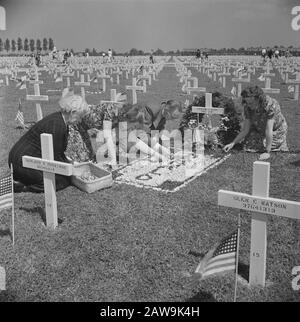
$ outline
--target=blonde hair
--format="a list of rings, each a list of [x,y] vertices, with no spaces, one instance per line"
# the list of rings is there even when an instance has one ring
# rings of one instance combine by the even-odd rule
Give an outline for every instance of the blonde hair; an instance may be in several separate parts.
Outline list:
[[[63,113],[68,113],[75,112],[81,115],[85,114],[89,111],[89,107],[87,103],[83,97],[79,95],[75,95],[73,91],[68,89],[69,88],[65,88],[62,93],[62,96],[59,101],[59,104]]]

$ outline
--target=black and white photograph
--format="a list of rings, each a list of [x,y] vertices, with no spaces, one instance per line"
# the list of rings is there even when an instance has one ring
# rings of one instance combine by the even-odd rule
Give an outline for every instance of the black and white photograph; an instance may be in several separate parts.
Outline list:
[[[201,317],[206,302],[300,302],[300,0],[0,0],[0,302],[94,302],[94,317],[128,319],[151,317]]]

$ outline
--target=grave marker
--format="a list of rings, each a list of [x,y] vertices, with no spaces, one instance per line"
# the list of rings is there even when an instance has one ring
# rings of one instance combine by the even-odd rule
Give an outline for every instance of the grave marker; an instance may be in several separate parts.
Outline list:
[[[81,86],[81,95],[84,99],[85,97],[85,87],[90,86],[90,82],[85,82],[84,79],[84,74],[81,74],[80,81],[78,82],[74,82],[74,85],[77,86]]]
[[[67,176],[71,176],[73,173],[73,165],[64,162],[54,161],[53,143],[52,134],[41,133],[41,138],[42,158],[38,158],[29,156],[22,156],[23,167],[43,171],[46,215],[46,223],[47,227],[56,228],[58,224],[57,217],[57,208],[56,191],[55,174],[59,174]]]
[[[255,212],[252,216],[251,227],[251,239],[250,262],[250,272],[249,281],[250,285],[256,285],[265,286],[266,262],[267,232],[267,215],[273,215],[286,217],[300,220],[300,202],[291,201],[274,198],[269,198],[270,167],[270,163],[259,161],[254,162],[252,191],[252,195],[236,192],[221,190],[218,193],[218,205],[235,208],[243,210]]]
[[[128,85],[126,86],[126,90],[132,90],[132,93],[133,105],[136,104],[137,104],[137,95],[136,91],[139,90],[144,91],[144,87],[143,86],[139,86],[135,84],[137,83],[136,78],[134,78],[133,77],[132,81],[132,85]]]
[[[31,101],[39,102],[48,101],[49,99],[48,95],[40,95],[40,89],[39,85],[44,83],[42,82],[44,81],[40,81],[38,77],[38,72],[36,68],[36,73],[35,80],[29,82],[34,85],[34,95],[26,95],[26,100]],[[36,107],[37,119],[38,121],[42,119],[43,117],[42,111],[40,103],[36,103]]]
[[[224,114],[224,108],[216,108],[212,106],[212,94],[210,93],[206,93],[205,96],[205,107],[193,106],[192,107],[192,112],[198,114],[198,126],[199,124],[199,114],[205,114],[208,116],[209,122],[209,127],[211,130],[212,126],[211,117],[213,114],[217,114],[221,115]]]

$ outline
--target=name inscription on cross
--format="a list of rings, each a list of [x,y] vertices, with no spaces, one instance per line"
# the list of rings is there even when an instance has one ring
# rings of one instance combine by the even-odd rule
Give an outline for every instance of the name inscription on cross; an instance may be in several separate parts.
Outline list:
[[[41,142],[42,158],[38,158],[29,156],[23,156],[22,159],[23,167],[29,168],[37,170],[43,171],[44,189],[45,199],[46,221],[46,226],[52,228],[56,228],[58,224],[57,215],[57,206],[56,191],[55,174],[59,174],[67,176],[71,176],[73,173],[73,165],[64,162],[54,161],[53,142],[52,135],[43,133],[41,136]]]
[[[39,102],[48,101],[49,99],[48,95],[40,95],[40,89],[39,85],[44,83],[43,82],[42,80],[39,80],[39,76],[37,68],[36,67],[35,74],[35,78],[34,80],[30,80],[29,83],[34,85],[34,95],[26,95],[26,100],[28,101],[32,101]],[[42,119],[43,117],[43,115],[40,103],[36,103],[36,107],[37,119],[38,121]]]
[[[209,126],[210,130],[212,127],[212,123],[211,116],[215,114],[220,115],[224,114],[224,108],[216,108],[212,106],[212,93],[206,93],[205,96],[205,107],[193,106],[192,107],[192,112],[198,114],[197,116],[198,120],[198,126],[199,124],[199,114],[204,114],[207,115],[209,122],[208,126]]]
[[[254,212],[251,221],[251,238],[250,261],[250,270],[249,281],[250,285],[256,285],[265,286],[266,268],[267,233],[267,215],[272,215],[286,217],[300,220],[300,202],[284,200],[275,198],[270,198],[269,195],[270,171],[270,162],[255,161],[253,167],[252,195],[242,193],[223,190],[219,190],[218,195],[218,205]]]

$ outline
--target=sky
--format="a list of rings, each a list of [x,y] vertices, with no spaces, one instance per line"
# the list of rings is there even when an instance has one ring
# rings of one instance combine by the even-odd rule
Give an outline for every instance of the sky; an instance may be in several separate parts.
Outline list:
[[[291,12],[293,7],[300,6],[300,0],[0,0],[0,5],[4,7],[6,12],[6,31],[0,31],[0,38],[4,39],[30,38],[36,39],[53,38],[55,44],[58,49],[72,48],[77,51],[87,48],[94,48],[98,51],[111,48],[118,52],[125,52],[133,48],[149,51],[153,49],[174,50],[188,48],[235,48],[257,46],[292,46],[300,47],[300,30],[296,31],[292,29],[291,22],[294,17]]]

